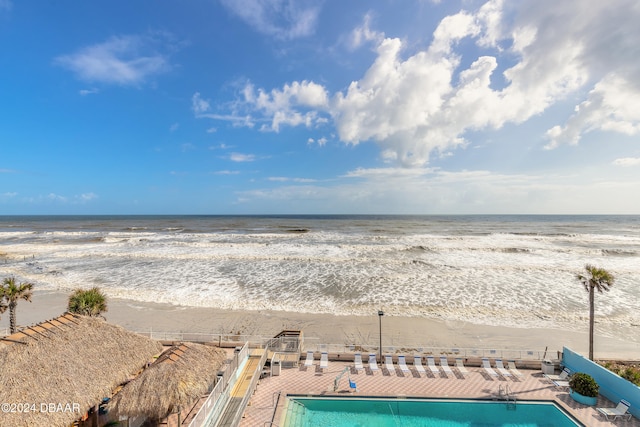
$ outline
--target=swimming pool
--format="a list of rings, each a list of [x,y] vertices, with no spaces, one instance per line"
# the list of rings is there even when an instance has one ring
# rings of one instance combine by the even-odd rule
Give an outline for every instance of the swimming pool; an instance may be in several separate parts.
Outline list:
[[[433,399],[372,398],[361,399],[341,397],[332,398],[288,396],[285,422],[281,425],[288,427],[399,427],[517,427],[571,427],[582,426],[552,402],[539,402],[525,401],[514,404],[500,401]]]

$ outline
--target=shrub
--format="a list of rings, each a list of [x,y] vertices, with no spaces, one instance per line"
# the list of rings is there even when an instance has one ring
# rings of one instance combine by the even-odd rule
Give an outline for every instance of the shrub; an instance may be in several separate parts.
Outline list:
[[[569,383],[571,389],[575,392],[588,397],[597,397],[599,392],[599,386],[593,378],[589,375],[585,373],[576,373],[570,378]]]
[[[619,374],[621,377],[637,385],[640,385],[640,372],[637,368],[629,367],[629,368],[622,370]]]
[[[638,386],[640,386],[640,367],[636,364],[630,364],[618,362],[601,362],[601,365],[625,379],[633,383]]]

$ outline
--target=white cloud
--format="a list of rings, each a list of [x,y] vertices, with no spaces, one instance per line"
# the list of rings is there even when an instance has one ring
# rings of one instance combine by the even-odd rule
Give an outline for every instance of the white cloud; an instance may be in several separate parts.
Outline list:
[[[200,115],[209,111],[210,109],[210,103],[208,100],[202,99],[200,92],[196,92],[192,97],[192,109],[196,115]]]
[[[52,201],[65,202],[69,199],[68,198],[64,196],[53,193],[49,193],[46,197],[48,199]]]
[[[366,15],[362,25],[354,30],[352,45],[357,46],[368,40],[377,42],[376,59],[360,79],[353,81],[343,90],[330,95],[322,85],[304,80],[287,84],[281,89],[255,89],[250,83],[245,86],[240,103],[251,118],[247,123],[266,122],[259,129],[279,132],[283,126],[321,126],[330,117],[341,141],[350,144],[373,141],[380,145],[382,161],[406,167],[424,167],[434,153],[439,156],[468,144],[465,135],[470,131],[498,129],[508,123],[519,124],[545,112],[552,106],[590,90],[588,97],[564,126],[559,125],[549,130],[547,136],[551,141],[546,148],[553,148],[564,140],[576,144],[583,133],[598,130],[634,135],[640,133],[640,44],[640,9],[634,0],[615,0],[585,8],[580,0],[526,0],[515,3],[502,0],[489,0],[476,10],[462,11],[442,19],[433,33],[432,41],[425,50],[409,51],[416,44],[396,38],[384,37],[370,28],[370,18]],[[461,46],[461,42],[466,39],[477,44],[479,54]]]
[[[636,135],[640,133],[640,88],[613,73],[604,77],[589,94],[587,100],[576,107],[575,113],[566,123],[564,127],[556,126],[547,131],[547,136],[551,141],[545,148],[552,149],[564,142],[574,145],[578,144],[581,136],[594,130],[611,131],[628,135]]]
[[[307,183],[313,183],[318,181],[316,179],[306,178],[300,178],[280,177],[271,177],[267,178],[268,181],[281,182],[286,182]]]
[[[564,214],[587,213],[596,214],[627,213],[632,214],[640,211],[640,199],[627,197],[640,185],[640,180],[630,180],[626,177],[596,176],[594,171],[584,174],[557,175],[498,174],[483,170],[465,170],[454,172],[413,168],[375,168],[352,170],[342,177],[324,184],[292,183],[291,179],[275,177],[271,182],[282,182],[282,186],[237,192],[238,202],[248,206],[259,206],[262,211],[313,213],[352,213],[447,214],[489,214],[493,213],[514,214]],[[592,202],[599,199],[598,205]]]
[[[95,199],[99,197],[94,193],[92,192],[88,193],[84,193],[75,197],[81,202],[87,202]]]
[[[369,42],[374,42],[377,44],[384,39],[384,33],[375,31],[370,28],[370,23],[372,18],[370,13],[367,13],[363,19],[363,23],[352,31],[348,40],[347,46],[350,50],[354,50]]]
[[[0,196],[6,198],[12,198],[17,196],[19,194],[16,192],[4,192],[6,193],[1,193]]]
[[[619,158],[613,161],[612,164],[617,166],[630,167],[640,166],[640,157],[632,158],[633,157],[629,157],[625,158]]]
[[[247,154],[237,153],[235,152],[230,154],[229,158],[231,161],[238,162],[252,162],[256,160],[256,156],[252,154]]]
[[[324,147],[328,141],[327,138],[323,137],[320,138],[316,140],[312,138],[308,138],[307,143],[307,145],[311,145],[316,144],[320,147]]]
[[[154,51],[153,45],[158,42],[151,37],[133,36],[121,36],[110,38],[105,42],[85,47],[74,53],[60,56],[55,59],[55,63],[69,69],[78,75],[80,79],[91,82],[127,85],[137,85],[143,83],[148,77],[166,71],[170,68],[167,58],[163,55]]]
[[[212,173],[215,175],[237,175],[241,172],[238,171],[226,170],[219,170],[221,171],[216,171]]]
[[[91,89],[83,89],[79,91],[79,93],[81,96],[85,96],[99,93],[99,91],[97,88],[93,88]]]
[[[310,127],[318,123],[319,115],[318,110],[323,110],[328,107],[329,101],[326,89],[321,85],[307,81],[302,81],[284,85],[282,89],[274,89],[269,92],[260,89],[256,90],[252,84],[247,83],[243,90],[244,104],[252,111],[260,113],[264,119],[270,121],[270,124],[264,124],[260,130],[279,132],[282,125],[294,126],[303,125]]]
[[[289,40],[310,35],[315,31],[319,10],[316,2],[299,0],[220,0],[225,7],[244,21],[256,31],[283,40]]]
[[[209,146],[209,148],[210,150],[225,149],[233,148],[235,146],[228,145],[224,143],[219,143],[221,144]]]

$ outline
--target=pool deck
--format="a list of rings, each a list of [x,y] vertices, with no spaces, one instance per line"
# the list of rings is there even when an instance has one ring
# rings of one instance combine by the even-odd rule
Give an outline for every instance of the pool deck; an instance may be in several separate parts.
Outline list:
[[[567,391],[556,388],[552,383],[545,379],[540,370],[521,369],[522,377],[495,378],[489,377],[481,367],[467,367],[469,373],[465,379],[457,371],[454,377],[447,378],[442,375],[422,374],[420,377],[410,364],[410,373],[403,373],[397,367],[395,372],[390,373],[383,368],[373,374],[367,369],[356,374],[352,363],[334,361],[330,361],[327,369],[321,372],[317,363],[313,366],[282,369],[280,375],[261,379],[240,424],[241,427],[263,427],[273,420],[273,425],[279,426],[286,394],[331,395],[360,397],[373,396],[392,396],[446,398],[480,398],[487,399],[496,398],[500,387],[508,386],[512,395],[516,396],[517,400],[553,400],[588,427],[609,427],[613,426],[640,427],[640,421],[634,417],[631,421],[620,418],[616,421],[608,421],[593,408],[576,403],[569,395]],[[344,374],[339,383],[338,391],[334,392],[334,380],[347,367],[351,367],[349,377],[357,384],[357,393],[349,389],[348,375]],[[599,396],[597,407],[616,407],[615,403]]]

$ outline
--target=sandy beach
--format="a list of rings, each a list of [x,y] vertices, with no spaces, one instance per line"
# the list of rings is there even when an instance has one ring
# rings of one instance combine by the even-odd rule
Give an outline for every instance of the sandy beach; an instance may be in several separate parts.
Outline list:
[[[379,320],[376,312],[369,316],[341,316],[273,311],[243,311],[181,306],[161,303],[143,303],[131,300],[109,298],[108,303],[109,311],[104,315],[108,321],[133,331],[176,332],[187,332],[273,336],[283,329],[302,329],[309,343],[338,344],[342,345],[363,344],[377,345],[379,337]],[[548,354],[553,356],[565,346],[586,354],[588,347],[587,323],[584,332],[568,334],[562,330],[478,325],[465,322],[450,322],[424,318],[384,316],[382,320],[382,332],[383,346],[425,348],[448,348],[528,350],[541,351],[548,347]],[[20,301],[17,310],[18,325],[31,325],[57,316],[65,311],[68,294],[60,291],[36,291],[33,295],[32,302]],[[615,331],[620,338],[596,335],[595,354],[597,358],[638,360],[640,344],[623,337],[640,336],[640,327]],[[0,320],[0,331],[9,326],[9,315],[6,311]]]

